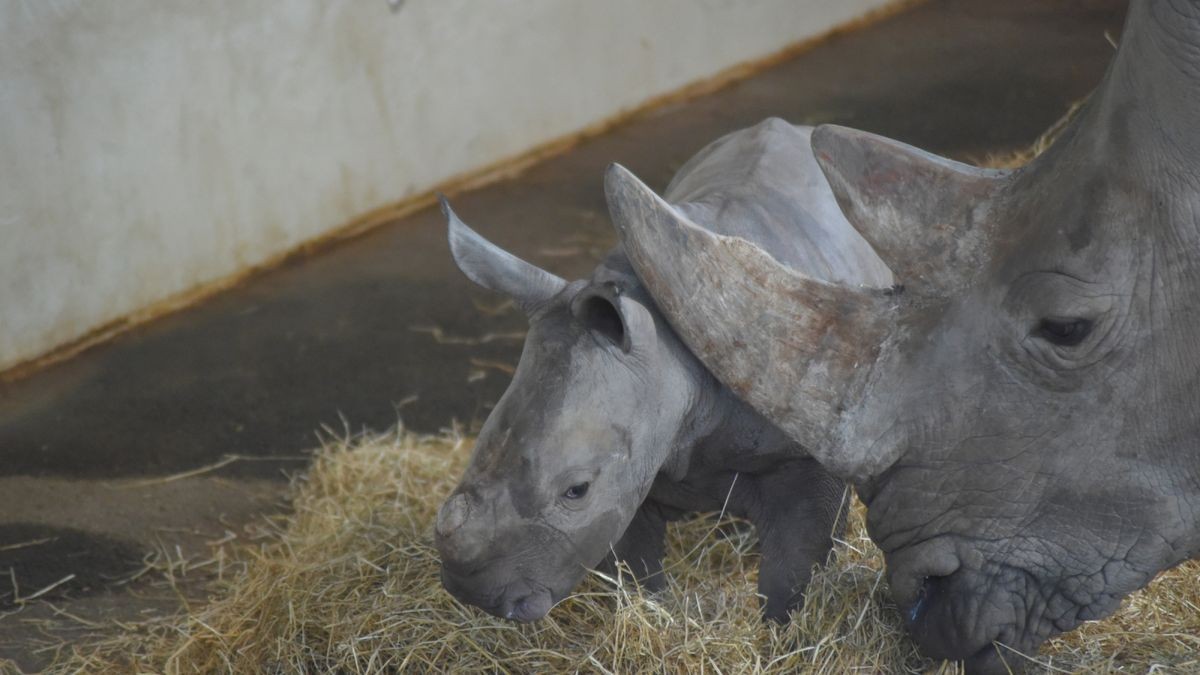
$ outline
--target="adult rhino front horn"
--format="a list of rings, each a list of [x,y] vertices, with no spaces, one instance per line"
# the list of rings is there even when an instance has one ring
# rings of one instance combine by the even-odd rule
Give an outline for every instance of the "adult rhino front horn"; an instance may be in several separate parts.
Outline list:
[[[1112,612],[1123,596],[1147,583],[1159,571],[1200,553],[1200,224],[1200,3],[1182,0],[1134,0],[1115,61],[1089,102],[1055,145],[1025,168],[1010,173],[976,169],[867,133],[827,125],[813,132],[812,147],[845,215],[892,270],[903,291],[888,292],[820,282],[778,263],[752,243],[702,230],[619,168],[610,169],[608,194],[622,240],[634,268],[678,334],[707,367],[839,475],[853,481],[869,508],[870,533],[887,555],[890,586],[916,640],[928,655],[967,660],[972,671],[1002,671],[1009,648],[1032,653],[1046,638]]]

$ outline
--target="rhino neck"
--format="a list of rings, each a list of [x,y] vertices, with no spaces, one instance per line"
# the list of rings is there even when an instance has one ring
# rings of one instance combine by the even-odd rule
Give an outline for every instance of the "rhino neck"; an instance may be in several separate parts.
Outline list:
[[[1188,162],[1195,163],[1195,151],[1198,145],[1195,127],[1200,106],[1200,4],[1193,0],[1136,0],[1131,5],[1120,51],[1114,62],[1113,84],[1108,89],[1131,93],[1141,100],[1139,108],[1146,111],[1146,124],[1169,138],[1172,144],[1186,144]]]
[[[1200,136],[1195,131],[1200,115],[1200,4],[1192,0],[1135,0],[1130,6],[1117,53],[1101,86],[1094,95],[1086,115],[1081,119],[1079,136],[1110,145],[1110,149],[1130,171],[1161,169],[1167,164],[1175,172],[1184,167],[1194,182],[1197,178],[1195,158],[1200,152]]]
[[[696,465],[737,469],[746,462],[754,463],[784,456],[795,457],[795,443],[718,381],[688,350],[664,319],[659,324],[660,337],[676,353],[678,362],[686,369],[691,389],[691,403],[671,442],[661,449],[663,453],[659,461],[659,474],[671,481],[682,481]],[[653,300],[637,278],[625,254],[618,247],[610,253],[592,275],[592,281],[620,283],[624,292],[655,308]]]
[[[688,471],[697,447],[716,432],[725,414],[726,403],[722,396],[722,386],[687,349],[669,325],[636,275],[626,255],[619,246],[608,253],[591,275],[591,283],[616,283],[621,289],[621,293],[637,300],[656,314],[656,326],[664,352],[673,352],[676,364],[684,369],[684,379],[687,383],[689,404],[683,418],[668,441],[653,449],[657,456],[646,458],[658,467],[658,473],[672,480],[680,480]]]
[[[689,472],[701,467],[703,471],[739,471],[755,472],[768,470],[781,462],[807,456],[804,450],[781,430],[722,385],[705,370],[706,382],[696,405],[688,416],[686,427],[691,432],[675,447],[661,473],[672,480],[683,481]]]

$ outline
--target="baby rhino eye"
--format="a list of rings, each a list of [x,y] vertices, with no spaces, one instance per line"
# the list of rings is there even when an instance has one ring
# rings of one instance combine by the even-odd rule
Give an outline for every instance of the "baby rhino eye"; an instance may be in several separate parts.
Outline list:
[[[564,498],[574,500],[579,499],[586,495],[589,487],[589,483],[586,482],[570,486],[563,494]]]
[[[1035,335],[1056,345],[1069,347],[1078,345],[1084,341],[1092,330],[1093,322],[1087,319],[1061,319],[1043,318],[1034,332]]]

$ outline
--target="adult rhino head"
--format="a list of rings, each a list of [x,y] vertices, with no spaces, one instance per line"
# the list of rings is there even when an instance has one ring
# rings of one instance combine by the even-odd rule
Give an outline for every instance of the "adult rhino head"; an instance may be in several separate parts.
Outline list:
[[[705,232],[618,167],[609,170],[607,190],[621,238],[636,270],[681,337],[720,380],[731,384],[837,474],[854,482],[869,508],[869,532],[887,556],[890,586],[915,639],[930,656],[967,660],[973,671],[1001,671],[1008,647],[1031,653],[1050,636],[1114,611],[1122,597],[1200,550],[1200,133],[1200,3],[1183,0],[1134,0],[1115,61],[1085,108],[1055,145],[1025,168],[1009,173],[973,168],[873,135],[832,126],[817,128],[812,145],[847,217],[890,266],[903,291],[888,293],[821,282],[788,269],[748,242]]]

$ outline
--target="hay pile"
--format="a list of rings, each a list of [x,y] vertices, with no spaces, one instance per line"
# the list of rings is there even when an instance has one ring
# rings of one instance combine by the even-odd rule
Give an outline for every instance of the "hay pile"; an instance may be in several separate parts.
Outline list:
[[[310,471],[294,484],[294,513],[275,521],[268,542],[237,551],[243,569],[221,584],[212,602],[170,619],[129,626],[120,637],[78,648],[54,670],[98,672],[561,672],[957,672],[957,666],[923,660],[904,636],[899,617],[886,598],[881,556],[863,533],[861,508],[855,512],[846,541],[838,547],[829,565],[814,578],[805,610],[786,628],[762,623],[754,590],[757,561],[752,534],[706,517],[671,528],[669,591],[647,598],[625,577],[612,584],[594,575],[539,624],[522,626],[500,621],[457,603],[440,588],[437,555],[431,545],[431,527],[439,503],[452,488],[465,463],[471,442],[455,437],[432,438],[397,432],[330,444],[318,454]],[[1121,614],[1052,643],[1039,658],[1048,667],[1085,671],[1143,672],[1158,667],[1200,671],[1200,564],[1178,568],[1127,602]]]

